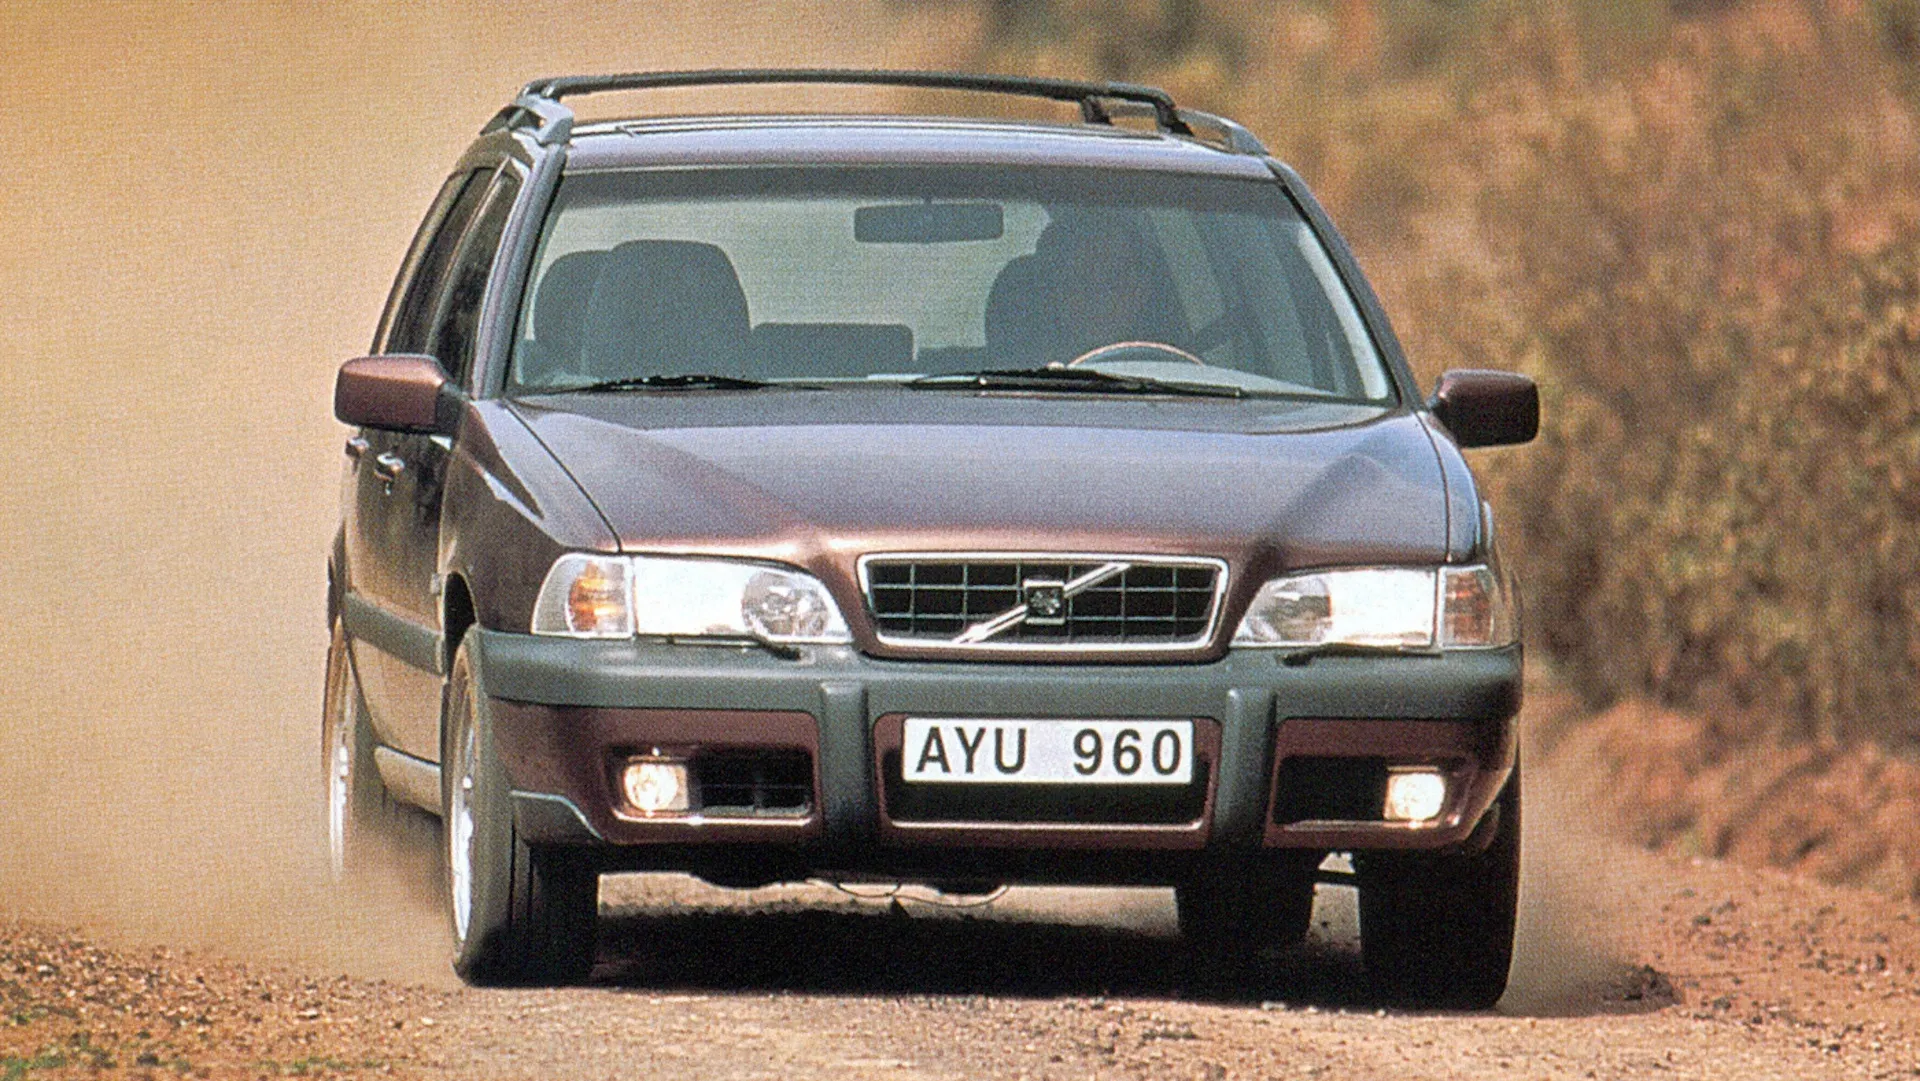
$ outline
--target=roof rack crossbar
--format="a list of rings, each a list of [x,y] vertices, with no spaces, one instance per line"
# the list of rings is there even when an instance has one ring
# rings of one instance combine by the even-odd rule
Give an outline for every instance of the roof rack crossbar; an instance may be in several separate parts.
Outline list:
[[[483,132],[517,126],[529,113],[541,120],[534,137],[543,144],[562,141],[571,133],[572,113],[558,102],[561,98],[592,93],[724,85],[787,84],[867,85],[959,90],[1043,98],[1078,104],[1085,123],[1112,124],[1104,100],[1137,103],[1151,108],[1158,127],[1168,133],[1189,136],[1194,134],[1169,94],[1155,87],[1128,83],[1078,81],[1047,78],[897,70],[793,69],[711,69],[703,70],[558,77],[528,83],[514,103],[495,117]]]

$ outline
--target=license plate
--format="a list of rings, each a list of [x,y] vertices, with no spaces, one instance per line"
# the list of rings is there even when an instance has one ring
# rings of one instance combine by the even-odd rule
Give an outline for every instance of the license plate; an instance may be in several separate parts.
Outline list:
[[[915,783],[1072,784],[1098,785],[1185,784],[1192,782],[1193,723],[1189,721],[1079,720],[984,720],[906,718],[902,752],[903,779]]]

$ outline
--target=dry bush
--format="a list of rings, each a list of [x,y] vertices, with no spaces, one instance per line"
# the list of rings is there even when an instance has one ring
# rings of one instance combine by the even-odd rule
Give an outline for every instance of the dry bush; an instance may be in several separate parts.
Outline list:
[[[1912,109],[1889,90],[1885,62],[1866,47],[1866,25],[1784,26],[1720,21],[1675,32],[1619,77],[1593,78],[1551,27],[1530,26],[1501,40],[1518,75],[1486,87],[1467,124],[1491,170],[1479,194],[1479,234],[1496,267],[1482,301],[1502,304],[1508,318],[1449,336],[1459,356],[1485,355],[1504,329],[1507,359],[1542,380],[1548,414],[1539,447],[1490,462],[1510,535],[1517,535],[1539,638],[1595,700],[1645,692],[1672,703],[1762,708],[1781,733],[1827,740],[1920,738],[1912,704],[1920,687],[1920,595],[1908,581],[1919,547],[1920,377],[1912,346],[1918,243],[1897,231],[1914,207]],[[1446,293],[1429,287],[1414,306],[1446,320]]]
[[[1541,381],[1546,419],[1537,445],[1480,457],[1527,588],[1532,634],[1594,704],[1636,694],[1769,719],[1770,736],[1920,741],[1920,403],[1920,324],[1919,141],[1920,5],[1911,0],[1628,0],[1592,4],[1327,2],[1249,5],[1222,0],[1128,0],[1124,18],[1081,0],[989,1],[979,67],[1160,81],[1185,101],[1237,115],[1308,177],[1342,223],[1388,302],[1423,380],[1453,366],[1518,367]]]

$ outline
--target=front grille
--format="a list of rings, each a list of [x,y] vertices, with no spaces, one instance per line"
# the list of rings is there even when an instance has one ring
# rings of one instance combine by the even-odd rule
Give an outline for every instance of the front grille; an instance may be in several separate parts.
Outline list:
[[[813,785],[811,758],[806,752],[797,750],[738,750],[700,753],[691,763],[692,785],[700,812],[711,815],[803,815],[810,809]]]
[[[1204,646],[1215,620],[1224,573],[1221,563],[1120,556],[951,558],[935,557],[870,557],[863,565],[869,610],[880,638],[887,643],[972,648],[1086,648]],[[1058,609],[1041,613],[1049,594],[1057,598]]]

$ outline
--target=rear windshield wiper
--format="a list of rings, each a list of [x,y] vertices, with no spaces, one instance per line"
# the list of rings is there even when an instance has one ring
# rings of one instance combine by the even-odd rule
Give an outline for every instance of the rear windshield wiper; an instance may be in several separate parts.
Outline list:
[[[1098,393],[1166,394],[1243,399],[1248,393],[1238,386],[1173,381],[1074,368],[1038,368],[1034,369],[988,369],[927,375],[905,382],[905,386],[930,389],[994,389],[1082,391]]]
[[[763,381],[710,373],[678,373],[627,377],[570,387],[558,388],[552,393],[582,393],[605,392],[635,389],[689,390],[746,390],[772,387],[780,384]]]

